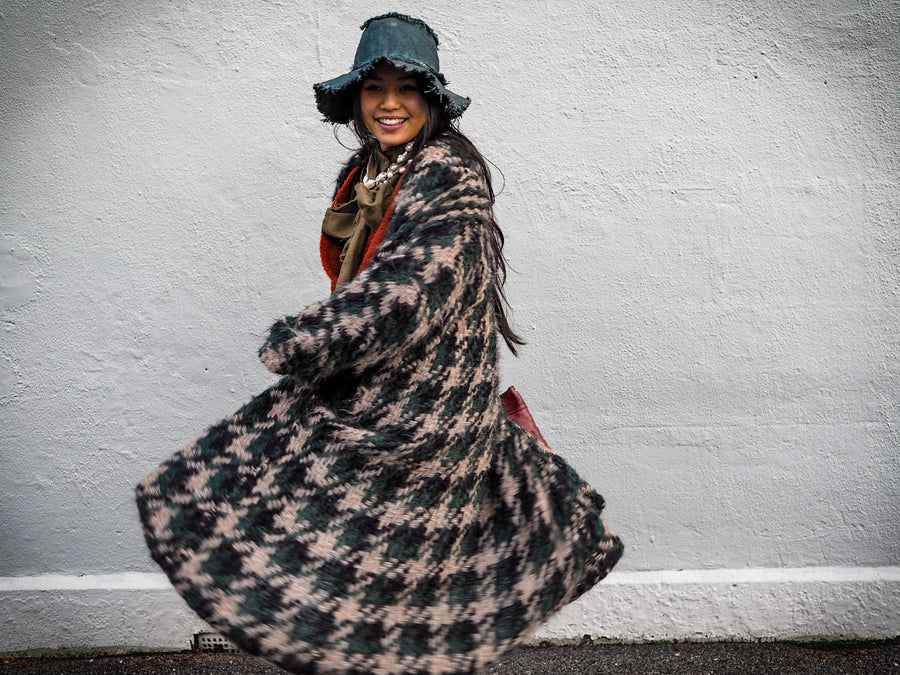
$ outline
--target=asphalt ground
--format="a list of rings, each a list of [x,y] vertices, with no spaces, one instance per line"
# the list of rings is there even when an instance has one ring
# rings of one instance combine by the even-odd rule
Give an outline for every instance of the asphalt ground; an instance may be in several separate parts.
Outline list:
[[[900,674],[900,639],[887,641],[832,643],[686,643],[629,645],[597,644],[526,647],[514,650],[497,664],[482,671],[481,675],[701,675],[825,675],[852,674],[883,675]],[[197,675],[282,675],[284,671],[253,657],[237,653],[221,653],[211,654],[183,652],[173,653],[111,656],[88,658],[51,658],[0,657],[0,671],[18,675],[149,675],[160,674]]]

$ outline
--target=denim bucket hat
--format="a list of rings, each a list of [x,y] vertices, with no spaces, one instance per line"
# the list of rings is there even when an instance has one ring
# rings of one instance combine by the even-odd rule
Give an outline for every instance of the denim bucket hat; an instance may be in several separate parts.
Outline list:
[[[400,13],[388,13],[371,18],[360,27],[363,31],[350,72],[330,80],[314,84],[317,107],[328,122],[339,124],[348,123],[352,116],[352,107],[357,85],[377,63],[384,61],[421,77],[425,85],[425,91],[438,97],[451,119],[459,116],[469,105],[470,99],[451,92],[446,86],[446,78],[439,72],[438,37],[424,21]]]

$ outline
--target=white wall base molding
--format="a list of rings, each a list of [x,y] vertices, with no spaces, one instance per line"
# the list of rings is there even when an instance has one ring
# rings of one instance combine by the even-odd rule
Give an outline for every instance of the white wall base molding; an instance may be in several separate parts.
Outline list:
[[[557,614],[537,632],[536,637],[542,639],[569,639],[585,635],[627,641],[688,640],[729,640],[876,639],[900,636],[900,566],[886,567],[839,567],[694,570],[613,573],[599,585]]]
[[[900,635],[900,567],[860,567],[773,568],[632,572],[615,572],[600,585],[555,616],[536,633],[535,640],[572,640],[583,636],[629,642],[664,640],[738,640],[867,639],[890,638]],[[183,603],[162,574],[127,573],[106,575],[50,575],[0,578],[0,652],[59,650],[91,652],[110,647],[130,649],[186,649],[193,634],[210,629]]]

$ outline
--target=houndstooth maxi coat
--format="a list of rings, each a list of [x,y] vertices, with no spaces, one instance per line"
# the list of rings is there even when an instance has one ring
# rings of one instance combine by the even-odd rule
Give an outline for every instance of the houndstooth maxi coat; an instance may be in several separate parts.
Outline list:
[[[603,500],[564,461],[505,417],[498,394],[498,365],[488,229],[489,200],[478,164],[445,141],[436,140],[419,152],[397,193],[383,241],[370,265],[340,292],[274,324],[260,358],[281,380],[162,464],[137,487],[137,499],[149,551],[190,606],[213,627],[246,650],[298,673],[471,673],[493,661],[559,609],[603,578],[622,554],[621,542],[600,520]]]

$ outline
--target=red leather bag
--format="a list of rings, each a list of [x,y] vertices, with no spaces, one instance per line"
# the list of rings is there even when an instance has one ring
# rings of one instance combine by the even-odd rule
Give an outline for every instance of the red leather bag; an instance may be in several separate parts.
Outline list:
[[[508,417],[525,431],[533,436],[549,448],[549,445],[542,435],[522,396],[515,387],[511,387],[501,395],[501,400],[505,412]]]

